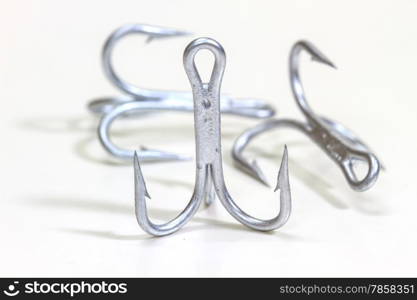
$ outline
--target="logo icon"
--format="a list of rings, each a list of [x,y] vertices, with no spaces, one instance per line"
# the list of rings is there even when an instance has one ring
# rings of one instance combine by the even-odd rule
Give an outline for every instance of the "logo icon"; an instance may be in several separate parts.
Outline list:
[[[9,285],[7,289],[3,291],[7,296],[11,296],[12,297],[17,295],[21,292],[15,287],[20,283],[18,281],[14,281],[14,283]]]

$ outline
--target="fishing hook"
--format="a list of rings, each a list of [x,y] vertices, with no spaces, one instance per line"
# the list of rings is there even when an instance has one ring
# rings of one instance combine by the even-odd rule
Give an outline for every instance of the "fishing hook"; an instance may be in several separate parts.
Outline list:
[[[376,182],[381,166],[379,161],[366,144],[365,144],[348,129],[341,124],[324,117],[316,115],[310,107],[307,102],[299,74],[299,63],[300,53],[303,49],[311,55],[313,60],[335,68],[334,64],[310,42],[306,41],[299,41],[292,48],[289,61],[289,70],[292,92],[298,106],[306,118],[307,122],[303,123],[295,120],[287,119],[272,119],[258,125],[246,131],[237,138],[234,144],[232,152],[232,156],[236,165],[246,172],[253,176],[263,183],[268,185],[265,176],[255,160],[251,162],[243,156],[243,152],[252,139],[260,134],[275,128],[282,127],[288,127],[301,131],[316,143],[341,169],[347,181],[351,188],[357,191],[363,191],[368,189]],[[359,180],[353,168],[354,163],[358,161],[363,161],[367,163],[368,167],[367,173],[364,178]]]
[[[145,232],[155,236],[163,236],[176,232],[190,220],[197,211],[206,195],[210,185],[214,186],[216,194],[225,208],[236,220],[250,228],[262,231],[268,231],[276,229],[284,225],[290,216],[291,208],[291,197],[288,174],[288,156],[286,146],[277,179],[276,190],[280,190],[280,210],[277,216],[268,220],[261,220],[245,213],[234,201],[227,190],[223,174],[221,148],[221,127],[220,94],[221,84],[226,62],[226,57],[223,47],[217,42],[209,38],[200,38],[191,42],[184,51],[184,67],[192,87],[194,106],[194,121],[196,152],[196,175],[194,191],[190,201],[182,212],[175,219],[163,224],[155,224],[149,218],[147,210],[146,198],[150,198],[140,166],[140,156],[135,153],[134,158],[135,184],[135,210],[138,223]],[[196,53],[203,49],[207,49],[215,56],[215,62],[209,83],[203,83],[197,70],[194,61]]]
[[[116,29],[108,38],[103,46],[102,57],[102,65],[107,79],[129,96],[100,98],[92,101],[88,104],[88,109],[93,112],[101,115],[109,112],[119,105],[127,102],[136,101],[165,100],[170,100],[169,103],[173,100],[183,102],[183,105],[187,107],[186,111],[190,111],[188,108],[192,103],[192,96],[189,92],[174,91],[154,90],[142,88],[132,84],[122,79],[114,69],[112,58],[112,54],[115,47],[119,40],[129,35],[136,34],[141,34],[147,37],[146,43],[148,43],[155,39],[161,39],[171,37],[177,37],[191,35],[191,33],[186,31],[163,27],[143,24],[127,24]],[[269,118],[275,114],[274,109],[262,100],[256,99],[236,99],[226,95],[222,95],[222,101],[221,110],[225,113],[254,118]],[[144,113],[138,108],[122,115],[126,116],[132,114],[139,115]]]
[[[112,155],[118,158],[126,160],[132,160],[134,151],[120,148],[113,143],[110,138],[110,129],[113,123],[116,119],[133,115],[136,116],[157,111],[174,111],[193,112],[192,94],[188,92],[152,90],[139,87],[125,81],[117,74],[113,67],[112,58],[113,49],[119,40],[128,35],[135,34],[142,34],[147,36],[147,42],[157,39],[190,35],[190,33],[185,31],[157,26],[141,24],[128,24],[119,28],[112,33],[104,44],[102,55],[102,65],[107,78],[116,86],[127,95],[115,98],[114,97],[97,99],[88,104],[89,110],[102,116],[98,128],[98,136],[101,143],[105,150]],[[223,113],[245,117],[256,118],[269,118],[275,114],[274,109],[263,101],[256,99],[235,99],[226,95],[222,95],[220,106]],[[151,149],[142,146],[138,153],[142,161],[160,161],[183,160],[191,159],[190,157],[169,152]]]

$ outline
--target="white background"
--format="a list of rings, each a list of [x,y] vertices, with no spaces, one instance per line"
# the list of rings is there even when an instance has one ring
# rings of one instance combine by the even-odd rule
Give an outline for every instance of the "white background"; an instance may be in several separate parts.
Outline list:
[[[0,276],[417,276],[416,118],[417,106],[417,1],[96,1],[3,1],[0,5],[0,94],[1,103],[0,134],[2,140],[0,160]],[[307,138],[293,131],[285,130],[268,134],[259,139],[250,147],[248,155],[256,157],[272,183],[276,175],[284,144],[288,145],[293,212],[289,221],[282,229],[266,234],[246,229],[227,214],[219,202],[207,209],[202,209],[184,229],[165,238],[151,238],[137,226],[133,208],[133,170],[131,164],[116,161],[103,151],[96,138],[97,119],[87,112],[86,103],[93,98],[121,94],[104,77],[100,63],[100,51],[107,36],[116,28],[126,23],[146,23],[190,30],[197,36],[212,36],[224,46],[228,58],[222,91],[241,97],[255,96],[266,99],[277,108],[279,116],[302,118],[291,95],[287,71],[287,59],[292,44],[299,39],[309,39],[339,67],[337,71],[303,58],[302,74],[310,104],[315,111],[345,124],[359,134],[375,151],[387,167],[372,190],[359,194],[350,189],[338,167]],[[182,53],[190,37],[153,42],[145,47],[142,36],[124,39],[114,53],[117,68],[124,77],[145,87],[191,90],[182,65]],[[141,145],[190,155],[194,153],[192,114],[167,113],[115,125],[114,142],[133,149]],[[242,208],[259,217],[272,217],[278,210],[278,195],[233,167],[230,155],[231,146],[237,135],[260,121],[223,116],[223,152],[226,181],[232,195]],[[169,220],[183,208],[190,198],[194,182],[194,162],[144,164],[143,169],[152,199],[149,203],[151,215],[155,220]],[[201,68],[209,69],[210,57],[200,57]]]

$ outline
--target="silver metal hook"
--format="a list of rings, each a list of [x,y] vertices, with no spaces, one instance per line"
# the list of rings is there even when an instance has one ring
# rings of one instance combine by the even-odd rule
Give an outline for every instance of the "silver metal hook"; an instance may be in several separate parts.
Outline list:
[[[128,95],[118,98],[104,98],[93,101],[89,103],[89,110],[103,115],[99,124],[98,131],[99,140],[107,152],[118,158],[132,160],[134,151],[120,148],[112,142],[109,134],[111,126],[116,119],[128,116],[134,116],[161,111],[176,111],[193,112],[192,94],[187,92],[150,90],[141,88],[131,84],[120,78],[113,68],[112,59],[112,52],[117,42],[124,37],[131,34],[142,34],[148,36],[148,41],[151,39],[183,36],[189,34],[188,32],[169,28],[140,24],[129,24],[119,28],[112,33],[104,45],[102,57],[103,68],[108,79]],[[239,100],[223,95],[221,103],[221,109],[223,113],[248,117],[263,118],[267,118],[271,116],[275,113],[271,106],[260,100],[253,99]],[[189,159],[189,157],[169,152],[156,150],[152,150],[142,146],[142,149],[137,153],[142,161],[158,161],[181,160]]]
[[[113,143],[110,137],[110,130],[113,123],[116,119],[129,115],[137,113],[141,113],[143,114],[158,111],[193,112],[194,108],[193,102],[168,99],[164,99],[160,100],[131,101],[115,106],[102,116],[98,126],[98,136],[101,143],[105,150],[110,154],[118,158],[126,160],[132,160],[133,158],[134,150],[125,149],[121,148]],[[138,153],[142,161],[160,161],[183,160],[192,159],[189,157],[169,152],[156,150],[151,150],[142,146],[142,148]],[[234,108],[230,106],[228,102],[221,102],[220,105],[224,112],[230,112],[232,115],[235,111]]]
[[[117,106],[101,118],[98,128],[98,134],[99,140],[105,150],[110,154],[121,159],[128,160],[132,160],[135,153],[139,156],[141,161],[161,161],[190,160],[191,157],[160,150],[150,149],[142,146],[141,150],[137,151],[121,148],[113,143],[110,137],[110,127],[117,118],[122,116],[126,113],[135,110],[148,111],[146,110],[156,111],[154,110],[161,111],[167,110],[172,111],[184,111],[185,109],[193,110],[193,108],[188,106],[184,108],[182,102],[162,100],[163,101],[133,101]]]
[[[147,43],[151,42],[152,40],[170,37],[177,37],[191,35],[191,33],[186,31],[163,27],[143,24],[127,24],[115,30],[108,38],[104,45],[102,53],[102,65],[107,78],[120,89],[126,93],[140,99],[159,99],[167,97],[167,92],[163,91],[151,90],[138,87],[124,80],[115,72],[112,60],[112,54],[116,44],[122,38],[132,34],[139,34],[147,36]]]
[[[155,224],[148,218],[146,203],[146,197],[150,198],[146,186],[140,167],[140,156],[134,155],[136,216],[139,224],[143,230],[152,235],[161,236],[170,234],[178,230],[188,222],[197,211],[208,191],[213,186],[221,202],[228,212],[241,223],[255,230],[267,231],[279,228],[287,222],[291,211],[291,198],[288,174],[288,164],[287,149],[285,148],[278,177],[276,190],[280,189],[280,211],[276,217],[268,220],[262,220],[251,216],[242,211],[232,198],[225,185],[222,166],[221,143],[220,92],[222,78],[226,62],[225,52],[219,43],[209,38],[200,38],[191,42],[184,51],[184,67],[192,87],[194,103],[194,121],[196,148],[196,177],[194,191],[190,201],[186,207],[176,218],[164,224]],[[202,82],[194,62],[195,54],[202,49],[206,49],[212,52],[215,57],[215,63],[209,83]]]
[[[116,44],[122,38],[132,34],[141,34],[147,36],[147,42],[157,39],[190,35],[190,33],[186,31],[163,27],[143,24],[127,24],[114,31],[105,42],[102,53],[102,65],[107,78],[116,86],[121,90],[131,96],[127,97],[112,97],[102,98],[91,101],[88,105],[88,109],[94,113],[101,114],[108,113],[117,106],[127,102],[136,101],[166,100],[170,101],[174,100],[184,102],[184,105],[188,104],[192,106],[192,98],[189,92],[174,91],[154,90],[142,88],[132,84],[122,79],[114,69],[112,61],[112,54]],[[269,118],[275,114],[274,109],[263,100],[255,99],[236,99],[226,95],[222,95],[222,112],[252,118]],[[125,115],[139,115],[143,113],[140,109],[136,109]]]
[[[306,51],[311,55],[314,60],[330,66],[335,67],[333,63],[312,44],[306,41],[299,41],[293,47],[291,51],[289,62],[290,79],[292,91],[297,104],[307,119],[307,123],[302,123],[295,120],[285,119],[273,120],[269,120],[257,126],[246,131],[237,138],[233,147],[232,155],[234,160],[239,167],[265,184],[268,185],[265,177],[255,161],[250,162],[242,154],[244,150],[251,140],[260,134],[271,129],[279,127],[289,127],[301,131],[314,141],[320,147],[338,164],[351,188],[357,191],[363,191],[368,189],[376,182],[380,169],[380,162],[367,146],[349,130],[341,124],[315,114],[308,104],[305,95],[299,74],[299,57],[302,50]],[[363,161],[367,163],[368,169],[366,176],[360,180],[356,175],[353,166],[356,161]]]

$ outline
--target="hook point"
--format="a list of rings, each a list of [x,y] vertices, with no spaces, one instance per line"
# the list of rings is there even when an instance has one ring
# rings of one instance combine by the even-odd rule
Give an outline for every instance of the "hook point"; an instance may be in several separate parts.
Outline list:
[[[270,185],[266,178],[265,174],[263,173],[259,167],[259,166],[256,160],[253,160],[251,164],[250,163],[251,169],[252,171],[254,176],[262,183],[268,187],[270,187]]]
[[[317,55],[313,55],[311,59],[313,60],[311,61],[315,61],[321,63],[322,63],[334,69],[338,69],[336,65],[325,56],[324,55],[320,53],[320,55],[316,56]]]

